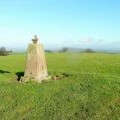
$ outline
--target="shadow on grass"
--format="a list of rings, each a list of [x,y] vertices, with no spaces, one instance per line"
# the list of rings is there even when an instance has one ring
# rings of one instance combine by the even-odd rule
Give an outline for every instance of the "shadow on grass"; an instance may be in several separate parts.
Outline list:
[[[11,72],[8,71],[0,70],[0,74],[9,73]]]
[[[18,78],[17,79],[19,82],[22,76],[23,77],[24,76],[24,72],[17,72],[16,74]]]

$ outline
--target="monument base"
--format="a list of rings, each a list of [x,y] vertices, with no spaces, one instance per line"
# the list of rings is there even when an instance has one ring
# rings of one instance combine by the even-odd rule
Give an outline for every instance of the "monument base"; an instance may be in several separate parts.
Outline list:
[[[32,81],[33,82],[37,82],[41,83],[42,81],[51,79],[51,76],[47,76],[41,77],[37,78],[39,77],[34,77],[30,76],[32,77],[28,76],[23,76],[25,77],[21,77],[20,81],[23,82],[27,82]]]

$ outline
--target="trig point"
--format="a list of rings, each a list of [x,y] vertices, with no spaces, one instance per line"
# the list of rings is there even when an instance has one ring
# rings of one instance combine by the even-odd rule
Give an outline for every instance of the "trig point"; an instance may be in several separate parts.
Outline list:
[[[26,64],[25,72],[23,80],[23,81],[27,82],[25,81],[30,81],[30,80],[32,81],[41,82],[41,81],[46,79],[48,78],[47,67],[45,57],[43,45],[40,42],[39,44],[39,40],[36,35],[35,35],[33,39],[32,40],[33,43],[28,45],[27,55]]]

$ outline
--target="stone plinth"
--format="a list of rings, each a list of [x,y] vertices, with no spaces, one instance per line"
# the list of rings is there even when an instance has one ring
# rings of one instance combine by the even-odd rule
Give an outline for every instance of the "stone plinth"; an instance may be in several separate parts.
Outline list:
[[[29,80],[34,81],[41,82],[43,80],[47,79],[48,75],[47,71],[47,67],[45,57],[44,49],[42,44],[40,43],[38,43],[38,39],[36,35],[34,39],[32,39],[33,43],[28,45],[27,55],[26,64],[25,72],[23,80],[26,82],[27,81],[31,81]]]

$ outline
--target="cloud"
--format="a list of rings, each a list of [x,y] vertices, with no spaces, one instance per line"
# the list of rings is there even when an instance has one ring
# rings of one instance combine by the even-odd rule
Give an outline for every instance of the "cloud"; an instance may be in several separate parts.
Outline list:
[[[120,41],[115,41],[112,43],[116,44],[120,44]]]
[[[92,45],[99,44],[105,41],[103,40],[105,39],[96,39],[92,37],[84,37],[79,39],[75,38],[70,38],[62,40],[61,41],[62,44],[65,45],[79,45],[83,44],[84,45]]]
[[[100,43],[105,41],[103,40],[105,39],[100,39],[96,42],[100,42]]]
[[[98,46],[96,47],[102,46],[106,44],[105,40],[101,38],[97,38],[93,37],[84,36],[80,38],[75,37],[77,38],[72,38],[74,37],[70,38],[62,39],[57,41],[56,44],[58,45],[59,43],[59,46],[63,46],[74,47],[82,47],[80,48],[85,47],[92,47],[90,48],[94,47]]]
[[[63,40],[63,43],[67,44],[65,43],[71,43],[76,42],[72,39],[65,39],[67,40]]]
[[[79,40],[79,41],[84,44],[92,44],[101,43],[105,41],[104,39],[96,39],[92,37],[86,37]]]
[[[86,38],[81,38],[79,41],[79,42],[84,43],[86,44],[91,43],[95,41],[95,39],[91,37],[84,37]]]

